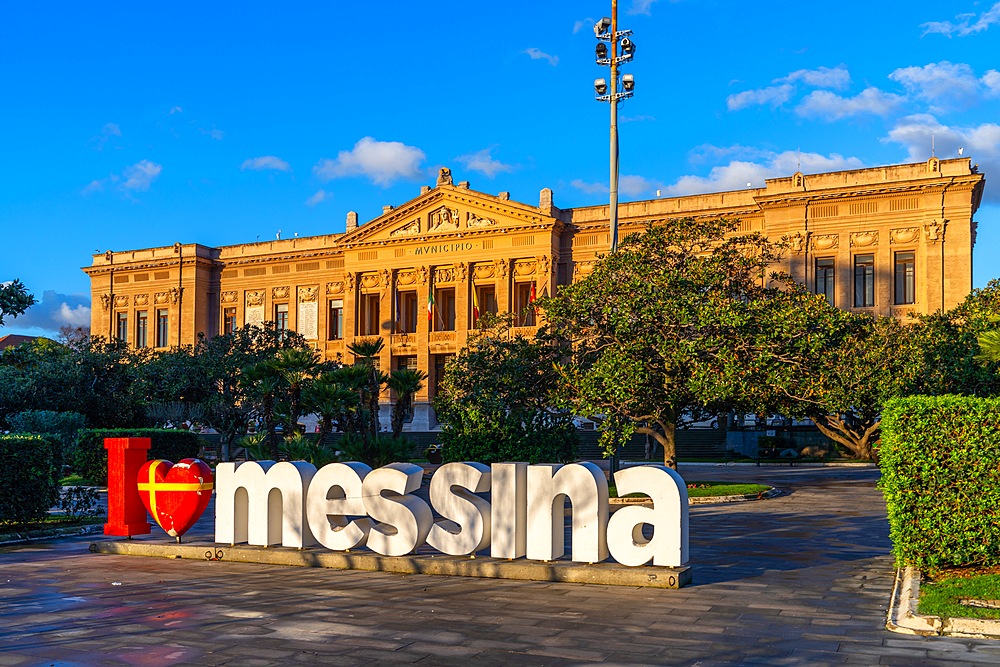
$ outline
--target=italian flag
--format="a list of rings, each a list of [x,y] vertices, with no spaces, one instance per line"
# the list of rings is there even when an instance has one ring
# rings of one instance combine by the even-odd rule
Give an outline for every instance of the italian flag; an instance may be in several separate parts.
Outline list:
[[[427,310],[428,314],[428,322],[433,324],[434,307],[435,303],[433,286],[429,289],[428,296]]]

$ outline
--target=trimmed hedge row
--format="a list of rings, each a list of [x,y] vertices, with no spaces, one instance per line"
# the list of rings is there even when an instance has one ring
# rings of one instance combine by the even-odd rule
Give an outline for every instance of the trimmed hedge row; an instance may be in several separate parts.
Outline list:
[[[952,566],[992,566],[1000,564],[1000,400],[960,396],[917,397],[897,398],[888,403],[882,415],[879,459],[882,475],[879,485],[886,499],[894,555],[898,565],[912,565],[932,570]]]
[[[0,487],[0,522],[11,522],[15,524],[23,524],[46,517],[48,510],[59,501],[59,487],[56,479],[53,453],[54,441],[41,436],[24,434],[0,435],[0,458],[4,463],[4,477]]]
[[[104,438],[147,437],[151,439],[151,447],[148,455],[150,459],[164,459],[175,462],[185,458],[196,457],[200,447],[197,435],[189,431],[166,429],[81,429],[78,433],[77,446],[74,455],[74,467],[76,472],[85,478],[102,483],[107,482],[107,452],[104,448]]]

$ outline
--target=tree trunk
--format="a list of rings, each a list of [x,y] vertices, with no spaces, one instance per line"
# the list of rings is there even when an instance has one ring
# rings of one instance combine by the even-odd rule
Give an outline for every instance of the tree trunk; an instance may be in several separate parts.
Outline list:
[[[664,455],[664,465],[675,470],[677,469],[676,447],[675,434],[676,427],[675,423],[670,422],[661,424],[665,430],[662,434],[655,429],[645,426],[636,428],[634,432],[649,436],[655,439],[656,443],[663,447]]]
[[[867,459],[876,459],[873,444],[878,438],[880,427],[880,420],[874,420],[868,424],[862,423],[857,428],[853,428],[838,416],[823,415],[812,418],[818,430],[826,436],[848,449],[856,458]]]

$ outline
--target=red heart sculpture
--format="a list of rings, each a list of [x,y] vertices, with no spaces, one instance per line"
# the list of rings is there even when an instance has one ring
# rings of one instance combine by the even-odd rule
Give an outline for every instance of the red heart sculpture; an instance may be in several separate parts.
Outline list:
[[[152,517],[169,535],[179,538],[197,522],[210,501],[213,487],[213,475],[210,467],[199,459],[187,458],[176,464],[160,459],[146,462],[139,471],[137,480],[140,497]]]

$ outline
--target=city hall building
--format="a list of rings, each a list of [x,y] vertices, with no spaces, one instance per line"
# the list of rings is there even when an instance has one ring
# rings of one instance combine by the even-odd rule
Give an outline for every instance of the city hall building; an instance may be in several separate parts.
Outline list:
[[[418,397],[412,430],[428,430],[436,425],[429,404],[448,358],[464,346],[476,312],[513,312],[520,332],[533,333],[536,324],[525,308],[532,299],[586,276],[609,246],[609,206],[557,209],[551,189],[542,189],[537,205],[513,201],[505,191],[494,195],[473,190],[467,182],[454,183],[448,169],[442,169],[434,188],[424,186],[417,197],[360,226],[355,213],[347,213],[346,233],[215,247],[195,243],[98,254],[84,271],[91,277],[93,334],[119,338],[134,346],[160,348],[195,344],[200,333],[210,336],[266,321],[302,334],[325,358],[352,361],[346,347],[358,337],[382,336],[387,343],[379,361],[381,369],[416,368],[429,374],[427,385]],[[927,162],[769,179],[763,188],[622,203],[619,208],[621,237],[656,221],[678,218],[726,218],[739,220],[738,232],[760,232],[774,241],[786,237],[791,245],[781,267],[837,307],[853,311],[905,318],[908,313],[928,313],[957,305],[972,289],[972,251],[985,177],[966,159],[931,159]]]

